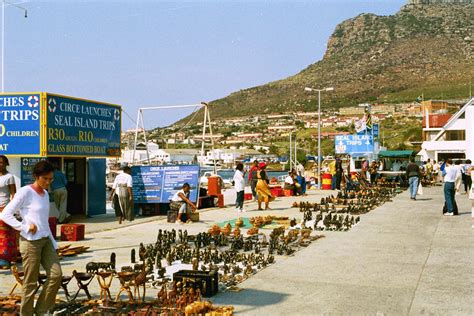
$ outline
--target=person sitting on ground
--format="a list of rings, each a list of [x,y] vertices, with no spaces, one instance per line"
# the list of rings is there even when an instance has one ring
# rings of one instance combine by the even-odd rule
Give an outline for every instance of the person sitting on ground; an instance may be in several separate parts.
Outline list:
[[[297,183],[300,185],[299,192],[302,196],[306,196],[307,195],[306,192],[307,187],[306,183],[306,179],[305,178],[301,172],[300,171],[296,178]]]
[[[177,217],[177,222],[183,225],[182,214],[188,214],[189,207],[193,213],[197,210],[197,206],[193,202],[189,200],[190,189],[190,185],[188,183],[184,183],[181,190],[175,193],[170,202],[170,209],[178,212]]]

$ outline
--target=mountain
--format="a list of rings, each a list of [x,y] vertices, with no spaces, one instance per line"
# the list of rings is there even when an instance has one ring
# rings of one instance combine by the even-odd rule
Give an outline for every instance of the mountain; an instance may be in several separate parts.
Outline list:
[[[471,0],[410,0],[410,3],[402,7],[399,12],[391,16],[379,16],[372,14],[363,14],[338,24],[328,42],[326,51],[322,60],[310,65],[296,75],[263,85],[238,91],[226,97],[211,102],[211,114],[214,119],[219,118],[245,116],[256,113],[275,113],[302,110],[314,110],[317,97],[304,92],[304,87],[335,87],[335,92],[324,94],[324,107],[336,108],[368,102],[378,102],[391,103],[411,101],[423,93],[426,98],[466,98],[469,94],[469,83],[474,74],[472,44],[472,38],[474,7]],[[190,118],[185,118],[179,122],[185,122]]]

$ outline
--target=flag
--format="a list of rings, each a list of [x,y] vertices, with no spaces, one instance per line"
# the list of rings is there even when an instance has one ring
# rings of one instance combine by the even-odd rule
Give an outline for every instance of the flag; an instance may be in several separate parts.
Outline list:
[[[363,132],[366,128],[366,123],[364,119],[364,118],[360,120],[354,122],[354,126],[357,133]]]
[[[372,129],[372,118],[370,113],[368,113],[366,119],[365,124],[367,129]]]
[[[418,96],[415,100],[415,102],[420,103],[425,100],[424,99],[423,93],[422,95]]]

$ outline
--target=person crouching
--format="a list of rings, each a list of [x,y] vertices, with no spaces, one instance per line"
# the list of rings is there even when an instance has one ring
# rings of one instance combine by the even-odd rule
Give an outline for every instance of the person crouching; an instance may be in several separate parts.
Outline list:
[[[190,185],[188,183],[184,183],[181,190],[175,193],[170,202],[170,209],[178,212],[177,217],[177,222],[183,225],[182,215],[188,213],[188,208],[190,208],[192,212],[196,211],[197,207],[194,203],[189,200],[190,189]]]

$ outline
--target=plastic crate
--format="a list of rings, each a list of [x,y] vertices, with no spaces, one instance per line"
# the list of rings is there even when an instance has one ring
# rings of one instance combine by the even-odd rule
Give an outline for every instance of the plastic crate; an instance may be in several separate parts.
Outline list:
[[[253,197],[252,193],[244,193],[244,200],[252,200],[253,198]]]
[[[173,281],[185,283],[188,285],[192,285],[195,289],[199,288],[201,290],[201,294],[205,297],[211,297],[218,293],[218,273],[215,271],[203,271],[185,270],[181,270],[173,274]]]

